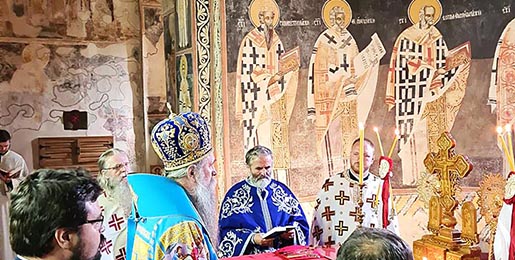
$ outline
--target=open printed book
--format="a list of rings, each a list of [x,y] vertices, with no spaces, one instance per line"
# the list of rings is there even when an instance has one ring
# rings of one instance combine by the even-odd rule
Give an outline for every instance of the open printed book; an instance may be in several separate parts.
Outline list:
[[[283,226],[275,227],[270,230],[263,235],[263,239],[274,238],[279,236],[284,233],[289,231],[295,229],[295,226],[291,225],[287,225],[289,226]]]
[[[20,169],[16,169],[11,171],[9,171],[5,169],[0,168],[0,174],[4,176],[5,177],[9,177],[11,178],[19,176],[19,175],[21,172],[21,167]]]

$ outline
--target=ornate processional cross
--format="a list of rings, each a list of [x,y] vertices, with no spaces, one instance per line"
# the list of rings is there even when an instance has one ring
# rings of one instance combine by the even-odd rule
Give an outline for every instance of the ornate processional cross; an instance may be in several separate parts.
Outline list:
[[[434,147],[439,147],[437,152],[431,151],[423,160],[429,174],[438,178],[439,185],[435,185],[436,194],[431,197],[429,205],[429,217],[428,228],[433,234],[425,235],[420,239],[413,242],[414,259],[469,260],[481,260],[481,248],[477,245],[478,241],[476,217],[476,210],[471,201],[465,202],[461,208],[462,219],[461,230],[455,228],[457,221],[454,215],[454,211],[458,204],[455,194],[459,187],[459,180],[469,174],[472,169],[472,165],[466,156],[453,152],[456,142],[448,132],[445,132],[440,135],[435,144],[430,144]]]
[[[449,229],[453,229],[457,223],[456,219],[454,216],[454,211],[458,203],[455,197],[455,192],[460,178],[466,177],[472,171],[472,165],[466,156],[462,155],[456,155],[454,149],[456,142],[448,132],[444,132],[437,141],[437,145],[440,150],[436,153],[432,152],[428,154],[424,160],[424,164],[429,172],[429,173],[437,175],[440,182],[440,189],[437,190],[439,203],[442,208],[442,216],[441,223]]]

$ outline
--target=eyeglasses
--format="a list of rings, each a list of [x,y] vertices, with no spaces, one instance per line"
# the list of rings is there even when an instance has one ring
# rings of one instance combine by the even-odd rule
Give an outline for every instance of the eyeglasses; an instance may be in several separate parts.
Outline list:
[[[92,224],[97,230],[101,230],[102,228],[102,224],[104,220],[104,216],[102,214],[99,219],[89,220],[87,220],[83,223],[79,225]]]
[[[121,169],[125,169],[129,166],[130,162],[126,162],[124,163],[116,164],[115,166],[111,167],[103,168],[103,170],[111,170],[120,171]]]

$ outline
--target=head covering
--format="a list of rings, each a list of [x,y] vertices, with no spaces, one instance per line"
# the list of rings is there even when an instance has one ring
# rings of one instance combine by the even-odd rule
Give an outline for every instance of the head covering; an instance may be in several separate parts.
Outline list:
[[[151,133],[151,140],[154,150],[163,162],[165,171],[172,171],[184,167],[201,160],[209,154],[212,149],[210,131],[207,122],[198,114],[194,112],[186,112],[178,115],[174,114],[156,124]]]

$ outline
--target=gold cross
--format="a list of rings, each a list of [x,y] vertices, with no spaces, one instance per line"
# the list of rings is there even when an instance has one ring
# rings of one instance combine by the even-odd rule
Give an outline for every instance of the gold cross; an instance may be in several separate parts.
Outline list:
[[[447,132],[443,132],[437,141],[437,145],[439,149],[438,153],[430,152],[424,160],[424,164],[429,172],[429,173],[437,175],[440,182],[440,189],[438,189],[439,198],[439,202],[443,209],[442,224],[451,229],[457,224],[456,220],[454,216],[454,211],[458,203],[455,197],[455,189],[458,183],[458,180],[467,176],[472,169],[472,165],[466,156],[462,155],[455,155],[454,148],[456,143],[452,136]]]

